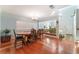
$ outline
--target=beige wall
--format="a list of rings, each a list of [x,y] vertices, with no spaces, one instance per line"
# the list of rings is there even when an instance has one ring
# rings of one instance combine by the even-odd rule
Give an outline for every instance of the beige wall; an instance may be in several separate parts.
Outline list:
[[[24,17],[22,16],[12,14],[5,12],[4,11],[1,13],[1,29],[6,29],[7,28],[13,30],[14,28],[15,30],[24,30],[24,31],[27,31],[30,30],[31,28],[36,28],[37,25],[36,22],[33,22],[30,18]],[[20,22],[18,23],[18,22]],[[18,24],[18,25],[17,25]]]

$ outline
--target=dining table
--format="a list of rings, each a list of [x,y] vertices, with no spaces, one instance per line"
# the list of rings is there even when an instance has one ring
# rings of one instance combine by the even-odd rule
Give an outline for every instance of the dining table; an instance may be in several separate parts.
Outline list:
[[[26,39],[24,41],[26,42],[27,41],[30,36],[31,38],[31,32],[17,32],[16,35],[20,35],[24,37],[22,38]]]
[[[28,32],[18,32],[15,34],[24,36],[28,36],[32,33]]]

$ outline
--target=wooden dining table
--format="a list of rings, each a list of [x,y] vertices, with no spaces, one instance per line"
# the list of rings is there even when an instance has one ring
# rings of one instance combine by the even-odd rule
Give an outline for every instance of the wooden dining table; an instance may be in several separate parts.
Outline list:
[[[15,34],[18,35],[22,35],[24,37],[22,38],[29,39],[27,38],[31,37],[31,32],[19,32]]]
[[[32,34],[29,32],[19,32],[15,34],[25,36],[28,36]]]
[[[19,32],[15,34],[18,35],[22,35],[24,39],[24,43],[26,46],[26,42],[30,39],[27,38],[31,37],[31,32]]]

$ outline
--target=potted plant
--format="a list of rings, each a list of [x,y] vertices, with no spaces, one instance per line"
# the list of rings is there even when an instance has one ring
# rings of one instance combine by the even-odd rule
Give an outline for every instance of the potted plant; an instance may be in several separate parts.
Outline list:
[[[59,34],[59,38],[61,41],[64,37],[64,35],[63,34]]]
[[[3,30],[1,34],[4,34],[5,36],[9,34],[10,32],[10,30],[8,29],[4,29],[6,30]]]
[[[56,34],[56,28],[51,28],[53,27],[49,26],[49,32],[52,33]]]

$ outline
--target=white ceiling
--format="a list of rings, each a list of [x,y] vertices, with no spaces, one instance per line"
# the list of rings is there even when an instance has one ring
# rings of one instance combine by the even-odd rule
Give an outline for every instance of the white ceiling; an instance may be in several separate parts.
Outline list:
[[[67,5],[54,5],[55,8],[53,9],[49,8],[49,5],[3,5],[5,6],[0,6],[1,9],[2,7],[2,10],[7,12],[10,13],[18,15],[27,17],[31,18],[36,17],[41,18],[45,17],[49,17],[51,15],[52,11],[56,11],[56,10],[69,6]]]

